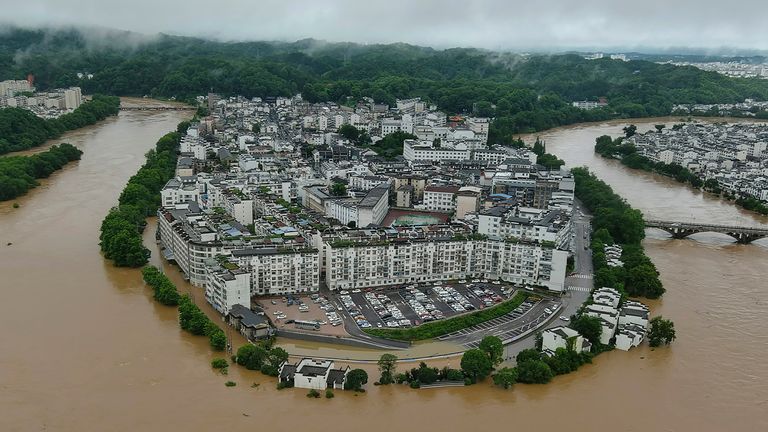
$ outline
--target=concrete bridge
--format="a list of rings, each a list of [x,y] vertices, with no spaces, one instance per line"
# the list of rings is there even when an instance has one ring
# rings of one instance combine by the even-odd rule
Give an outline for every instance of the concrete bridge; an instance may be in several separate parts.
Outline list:
[[[654,228],[666,231],[672,235],[675,239],[681,239],[693,234],[704,232],[710,232],[726,234],[732,237],[739,243],[746,244],[758,239],[768,237],[768,228],[748,227],[697,223],[689,222],[680,222],[656,220],[646,220],[645,223],[646,228]]]
[[[188,111],[196,109],[192,107],[180,106],[125,106],[121,105],[119,110],[126,111]]]

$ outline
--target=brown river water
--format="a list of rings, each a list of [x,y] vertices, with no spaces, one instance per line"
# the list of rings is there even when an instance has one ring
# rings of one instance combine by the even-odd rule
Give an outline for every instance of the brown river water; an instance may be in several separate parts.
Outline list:
[[[507,392],[485,383],[465,388],[413,390],[398,386],[376,387],[369,384],[367,393],[358,395],[337,391],[335,399],[308,400],[300,389],[276,391],[274,379],[231,366],[227,378],[212,371],[208,362],[215,357],[204,338],[190,336],[179,329],[175,310],[154,303],[137,270],[114,268],[99,255],[98,228],[103,217],[155,141],[189,114],[180,112],[121,112],[119,116],[60,138],[85,150],[82,160],[66,167],[27,195],[16,200],[21,207],[13,210],[11,202],[0,203],[0,414],[0,431],[308,430],[449,431],[531,428],[539,430],[604,431],[768,431],[768,248],[766,244],[736,245],[719,236],[702,234],[687,240],[667,240],[661,233],[649,232],[646,249],[659,268],[668,291],[663,300],[651,303],[654,312],[675,320],[679,340],[669,348],[606,353],[574,374],[560,377],[545,386],[519,385]],[[657,176],[629,171],[615,162],[601,160],[591,152],[595,137],[607,133],[619,135],[624,122],[608,122],[555,129],[541,134],[549,150],[573,165],[587,165],[648,216],[670,219],[690,219],[758,225],[768,221]],[[169,266],[165,268],[183,291],[191,290]],[[151,225],[144,236],[158,262]],[[327,347],[303,346],[325,354],[342,351]],[[634,122],[643,130],[660,120]],[[194,290],[198,305],[203,301],[201,291]],[[237,387],[225,388],[227,379],[238,383]]]

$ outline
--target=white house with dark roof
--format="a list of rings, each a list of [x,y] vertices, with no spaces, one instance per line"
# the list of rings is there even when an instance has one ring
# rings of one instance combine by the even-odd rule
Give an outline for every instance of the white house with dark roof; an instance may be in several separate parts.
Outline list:
[[[646,334],[646,329],[638,324],[623,324],[619,325],[616,332],[615,347],[621,350],[627,351],[633,347],[639,346],[642,342]]]
[[[619,325],[632,324],[642,327],[643,329],[647,329],[649,324],[649,318],[650,314],[649,309],[645,304],[635,301],[626,301],[622,306],[620,310],[618,322]]]
[[[542,351],[547,355],[552,356],[558,348],[568,349],[568,340],[573,340],[573,349],[577,352],[588,352],[591,348],[591,343],[587,340],[576,330],[563,326],[559,326],[545,330],[542,334]]]
[[[286,361],[280,366],[279,373],[279,378],[280,382],[289,382],[293,381],[294,387],[320,390],[328,388],[339,389],[343,389],[350,369],[348,365],[345,369],[336,369],[333,360],[320,360],[308,358],[304,358],[296,364],[290,364]]]
[[[597,317],[600,321],[602,330],[601,333],[600,343],[606,345],[610,344],[610,342],[614,335],[618,324],[618,311],[611,306],[599,304],[591,304],[586,307],[585,312],[588,316]]]

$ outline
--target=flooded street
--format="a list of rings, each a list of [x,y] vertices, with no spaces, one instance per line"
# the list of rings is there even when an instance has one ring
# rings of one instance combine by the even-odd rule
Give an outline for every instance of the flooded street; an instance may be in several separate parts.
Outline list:
[[[575,373],[558,378],[546,386],[517,385],[510,392],[495,388],[488,382],[465,388],[414,390],[398,386],[371,386],[377,375],[370,365],[368,392],[364,394],[337,391],[334,399],[309,400],[302,389],[276,391],[274,379],[231,366],[226,378],[209,368],[213,355],[206,338],[189,336],[178,328],[176,310],[155,303],[136,270],[114,268],[98,254],[99,225],[127,181],[143,162],[143,154],[191,113],[128,111],[91,127],[68,134],[54,142],[70,142],[85,151],[81,161],[70,164],[28,194],[0,206],[0,359],[0,431],[111,431],[304,430],[309,429],[383,431],[497,429],[532,428],[542,431],[749,431],[768,430],[768,282],[768,242],[738,246],[720,236],[701,234],[686,240],[668,240],[663,233],[651,232],[645,244],[668,290],[662,301],[650,302],[653,312],[674,320],[679,338],[672,347],[652,350],[646,346],[629,352],[609,352]],[[608,122],[557,129],[538,134],[547,142],[547,151],[564,158],[569,166],[586,165],[650,218],[758,225],[768,221],[670,180],[631,170],[593,154],[594,138],[605,133],[617,136],[626,122]],[[307,344],[300,349],[330,355],[344,350]],[[153,248],[152,262],[159,264],[152,223],[144,237]],[[172,266],[164,268],[182,290],[190,290]],[[659,121],[635,122],[642,131]],[[223,386],[228,379],[238,382],[234,389]],[[201,290],[195,289],[197,304],[203,303]]]

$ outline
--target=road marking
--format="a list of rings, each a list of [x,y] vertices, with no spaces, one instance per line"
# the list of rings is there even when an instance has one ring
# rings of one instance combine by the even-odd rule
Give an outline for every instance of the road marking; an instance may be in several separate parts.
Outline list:
[[[591,290],[591,289],[587,287],[582,287],[570,286],[566,289],[570,291],[581,292],[590,292]]]
[[[576,274],[578,275],[568,276],[570,277],[580,279],[592,279],[593,277],[592,275],[584,274]]]

